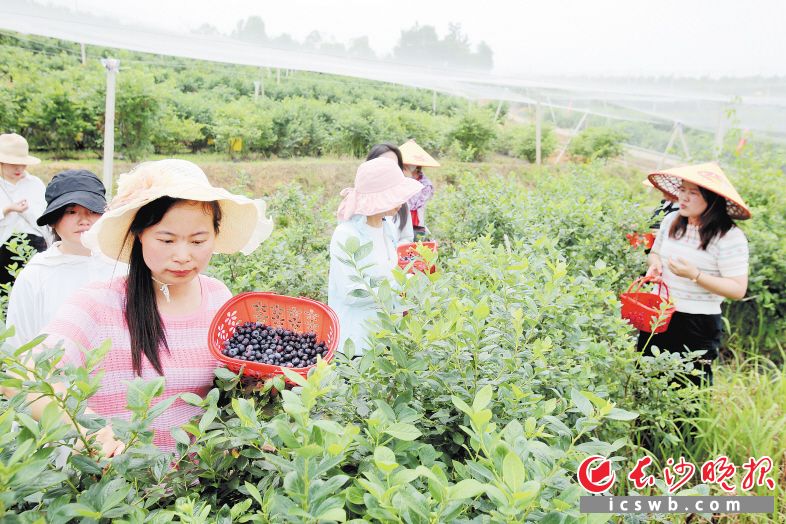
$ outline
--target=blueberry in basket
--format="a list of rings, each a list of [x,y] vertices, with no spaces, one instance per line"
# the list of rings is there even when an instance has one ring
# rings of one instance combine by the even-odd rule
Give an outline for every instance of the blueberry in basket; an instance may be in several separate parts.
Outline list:
[[[247,322],[237,326],[232,336],[224,342],[221,352],[225,356],[243,361],[248,361],[290,368],[302,368],[316,364],[318,354],[324,358],[328,352],[327,345],[323,342],[317,342],[317,337],[315,333],[298,333],[282,328],[277,328],[257,322]]]

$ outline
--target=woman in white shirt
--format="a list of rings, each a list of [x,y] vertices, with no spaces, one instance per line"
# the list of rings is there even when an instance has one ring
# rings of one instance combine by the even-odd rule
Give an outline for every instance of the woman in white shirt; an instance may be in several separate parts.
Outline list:
[[[712,361],[718,357],[722,333],[721,304],[725,298],[736,300],[743,298],[747,290],[748,276],[748,244],[744,233],[735,224],[733,219],[745,220],[751,217],[750,211],[718,165],[711,163],[660,171],[649,175],[650,182],[661,191],[678,200],[679,211],[666,216],[661,224],[659,234],[648,258],[649,266],[647,275],[661,278],[668,287],[676,309],[666,332],[652,336],[642,331],[639,337],[639,348],[648,353],[652,345],[671,352],[706,351],[694,364],[704,375],[687,377],[696,384],[712,382]]]
[[[52,319],[59,308],[76,290],[91,282],[109,280],[115,271],[115,264],[107,258],[99,254],[94,254],[81,244],[81,237],[103,213],[106,206],[105,189],[100,179],[88,170],[69,170],[56,174],[46,188],[47,209],[36,221],[39,226],[51,226],[56,241],[48,250],[36,254],[19,274],[10,294],[6,326],[15,326],[15,335],[8,340],[11,345],[19,346],[35,338]],[[118,274],[125,274],[125,267],[118,268]]]
[[[360,246],[372,244],[367,254],[358,260],[365,278],[392,280],[392,271],[397,266],[396,235],[391,224],[383,219],[393,216],[407,200],[422,189],[422,185],[413,179],[405,177],[395,161],[384,157],[379,157],[363,163],[357,170],[354,187],[345,189],[341,193],[344,198],[338,209],[337,216],[339,223],[331,239],[328,302],[339,317],[341,336],[339,348],[343,352],[346,341],[351,339],[355,349],[355,355],[360,355],[370,347],[368,321],[376,318],[377,307],[373,297],[355,296],[354,292],[364,287],[353,279],[357,276],[355,269],[342,261],[349,257],[343,248],[351,237],[356,239]]]
[[[11,283],[13,279],[8,270],[8,265],[18,261],[13,260],[15,254],[6,247],[6,242],[16,233],[22,233],[36,251],[43,251],[47,248],[44,233],[36,223],[37,218],[42,214],[46,206],[44,195],[45,185],[41,180],[27,173],[26,166],[39,164],[41,160],[30,155],[27,141],[19,134],[1,134],[0,139],[0,170],[2,174],[0,181],[0,284]]]

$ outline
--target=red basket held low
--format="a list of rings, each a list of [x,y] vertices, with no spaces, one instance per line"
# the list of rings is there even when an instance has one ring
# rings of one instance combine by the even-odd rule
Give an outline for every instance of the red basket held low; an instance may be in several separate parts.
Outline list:
[[[401,244],[397,249],[398,259],[398,266],[405,270],[409,264],[414,261],[408,272],[414,273],[415,271],[433,273],[436,271],[436,266],[427,264],[418,253],[417,250],[420,245],[427,247],[436,254],[438,243],[434,241],[426,241],[422,242]]]
[[[326,305],[307,298],[293,297],[264,292],[248,292],[237,295],[225,303],[216,314],[209,329],[208,340],[209,349],[215,358],[229,369],[236,372],[243,367],[243,374],[250,377],[267,378],[283,374],[281,366],[241,360],[226,356],[221,353],[224,342],[234,334],[235,327],[246,322],[261,322],[268,326],[285,329],[298,333],[316,333],[317,342],[324,342],[329,350],[323,360],[331,361],[338,347],[339,339],[339,321],[334,311]],[[291,370],[305,377],[312,366],[298,368],[291,368]]]
[[[646,332],[652,332],[652,324],[661,316],[661,305],[669,300],[669,293],[668,288],[662,280],[651,277],[642,277],[637,279],[631,284],[626,292],[621,294],[620,299],[622,304],[621,309],[621,316],[632,324],[636,329]],[[655,333],[661,333],[666,331],[675,309],[671,305],[666,311],[660,325],[655,328]],[[659,282],[658,293],[645,292],[641,291],[642,286],[651,282]],[[665,292],[665,298],[660,295],[661,286]]]

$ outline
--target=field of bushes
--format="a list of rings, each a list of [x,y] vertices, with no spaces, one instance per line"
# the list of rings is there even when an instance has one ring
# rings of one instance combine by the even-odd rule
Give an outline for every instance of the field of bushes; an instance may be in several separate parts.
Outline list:
[[[98,457],[85,434],[86,448],[72,455],[66,465],[55,465],[55,445],[73,447],[76,435],[52,413],[35,423],[17,400],[4,404],[0,424],[0,512],[8,522],[117,520],[123,522],[361,522],[604,522],[612,516],[579,514],[576,465],[590,453],[614,457],[615,467],[628,472],[639,456],[651,456],[659,468],[669,456],[700,462],[723,453],[739,465],[751,455],[769,455],[777,462],[773,478],[782,479],[786,443],[781,350],[784,332],[783,263],[783,172],[742,157],[729,171],[754,210],[754,219],[742,225],[751,243],[752,261],[749,298],[724,309],[729,331],[714,388],[678,387],[676,376],[692,366],[676,356],[643,357],[635,351],[633,332],[619,317],[618,293],[644,268],[644,253],[629,247],[623,232],[643,227],[656,200],[640,188],[639,176],[596,163],[540,169],[521,167],[502,176],[495,166],[459,163],[433,173],[439,190],[430,212],[433,234],[441,241],[437,274],[404,280],[406,302],[398,304],[389,288],[370,288],[381,308],[375,349],[357,360],[339,357],[334,365],[320,367],[294,390],[284,390],[282,380],[248,385],[226,370],[217,370],[216,388],[206,399],[184,398],[205,407],[205,416],[173,433],[181,443],[176,468],[150,444],[149,422],[157,410],[148,408],[162,384],[134,382],[128,386],[132,420],[117,427],[129,450],[112,460]],[[237,292],[254,289],[325,299],[329,242],[338,190],[329,183],[323,188],[284,184],[267,195],[277,228],[253,256],[215,256],[210,271]],[[26,349],[5,348],[1,381],[47,397],[53,380],[69,383],[69,394],[58,403],[88,428],[98,427],[81,413],[97,382],[84,370],[57,371],[53,366],[58,349],[39,355],[36,381],[14,379]],[[735,518],[739,521],[778,521],[784,516],[782,482],[775,491],[777,515]],[[691,485],[684,493],[720,493],[718,486]],[[633,490],[623,481],[614,489],[619,495]],[[649,494],[666,493],[661,483],[649,489]]]
[[[495,124],[491,108],[466,111],[466,102],[439,96],[436,115],[431,115],[432,93],[300,73],[265,83],[265,97],[253,102],[253,69],[134,62],[138,55],[119,56],[130,68],[120,73],[120,166],[158,154],[180,155],[202,164],[214,183],[267,200],[277,228],[252,256],[215,255],[208,270],[237,293],[256,289],[326,301],[329,243],[339,191],[351,180],[356,160],[279,160],[289,156],[362,155],[380,136],[395,142],[414,135],[428,150],[454,159],[429,172],[438,190],[429,208],[430,230],[441,246],[434,275],[396,276],[404,292],[365,282],[380,309],[373,350],[356,359],[341,355],[288,390],[282,378],[253,383],[219,367],[214,388],[206,398],[183,394],[183,401],[204,407],[203,416],[171,432],[179,444],[175,460],[153,448],[150,422],[165,405],[156,402],[164,380],[128,383],[129,420],[112,423],[127,450],[111,460],[99,455],[91,435],[104,423],[83,412],[99,381],[90,373],[107,348],[93,350],[86,369],[57,369],[58,347],[35,353],[35,375],[27,379],[22,367],[33,348],[1,347],[0,385],[52,400],[86,431],[78,434],[51,408],[38,422],[29,417],[22,395],[0,402],[0,522],[210,522],[573,523],[685,521],[686,515],[631,517],[580,514],[576,467],[589,454],[611,457],[619,480],[613,494],[635,494],[625,476],[642,456],[652,457],[654,472],[680,456],[698,464],[723,454],[739,466],[751,456],[773,458],[776,489],[757,488],[757,494],[775,495],[773,515],[716,515],[723,522],[782,522],[786,517],[786,375],[783,370],[786,331],[786,178],[777,151],[751,149],[723,154],[723,166],[753,211],[754,219],[741,223],[751,247],[750,286],[745,300],[724,305],[726,336],[712,388],[683,387],[679,376],[693,372],[690,361],[667,353],[645,358],[635,350],[634,331],[620,318],[618,296],[645,267],[644,252],[629,246],[624,233],[644,230],[658,197],[641,186],[643,175],[601,162],[591,146],[581,162],[539,168],[523,162],[468,163],[497,148],[527,159],[529,130]],[[74,49],[54,49],[62,43],[41,39],[42,49],[21,48],[5,34],[0,44],[8,55],[0,82],[0,126],[24,132],[47,159],[73,157],[67,165],[96,168],[92,153],[100,147],[103,74],[99,67],[76,65]],[[229,139],[241,136],[244,146],[235,156],[277,159],[229,162]],[[725,494],[718,486],[689,483],[679,494]],[[638,494],[665,495],[668,487],[660,482]],[[68,394],[57,398],[50,384],[65,382]],[[579,143],[609,144],[601,132]],[[488,117],[488,132],[467,122]]]

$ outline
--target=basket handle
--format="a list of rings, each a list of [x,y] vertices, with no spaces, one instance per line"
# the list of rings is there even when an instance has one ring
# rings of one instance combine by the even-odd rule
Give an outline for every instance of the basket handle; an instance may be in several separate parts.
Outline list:
[[[642,286],[648,283],[653,282],[658,282],[658,295],[662,294],[661,293],[661,289],[665,289],[665,297],[667,301],[670,299],[670,295],[668,287],[662,279],[663,278],[659,278],[651,276],[647,276],[643,277],[640,277],[634,280],[630,285],[626,293],[634,292],[638,292]]]

